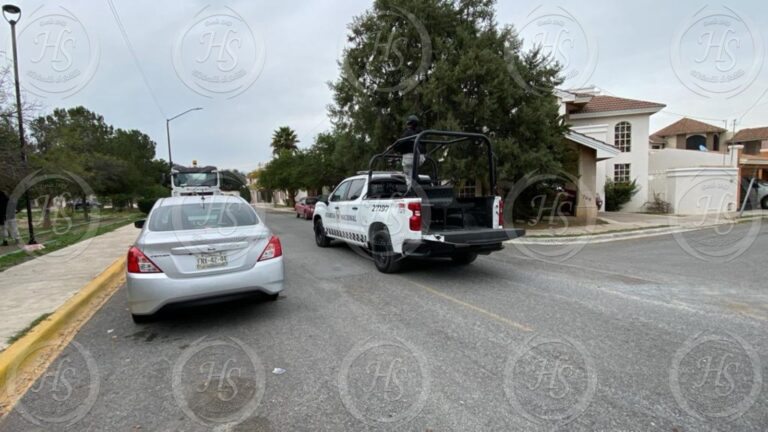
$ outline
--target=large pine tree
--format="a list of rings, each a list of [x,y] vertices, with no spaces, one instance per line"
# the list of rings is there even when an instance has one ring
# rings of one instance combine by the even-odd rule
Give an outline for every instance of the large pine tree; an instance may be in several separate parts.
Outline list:
[[[512,27],[498,25],[495,16],[495,0],[376,0],[370,10],[355,18],[349,27],[348,44],[340,61],[341,73],[339,79],[331,84],[335,101],[329,108],[336,139],[336,162],[350,171],[366,168],[369,157],[390,145],[402,132],[405,118],[411,114],[419,115],[425,127],[474,132],[488,131],[493,136],[500,180],[514,181],[531,171],[547,172],[560,168],[565,127],[558,113],[558,105],[553,90],[559,84],[558,69],[538,52],[522,53],[520,40]],[[471,175],[477,168],[454,160],[452,169],[441,171]]]

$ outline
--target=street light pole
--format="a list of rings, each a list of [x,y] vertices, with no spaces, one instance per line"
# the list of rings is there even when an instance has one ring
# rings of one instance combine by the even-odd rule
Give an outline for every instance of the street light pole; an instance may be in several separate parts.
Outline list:
[[[28,167],[27,156],[25,150],[25,138],[23,122],[19,75],[17,52],[16,29],[15,27],[21,16],[21,11],[18,6],[7,4],[2,7],[3,16],[11,27],[12,48],[14,71],[18,125],[20,144],[21,159],[25,167]],[[31,202],[29,198],[28,190],[25,185],[24,195],[26,203],[27,220],[29,235],[28,245],[32,245],[37,244],[34,235],[34,231],[32,219]],[[15,17],[9,17],[9,15],[15,15]]]
[[[166,126],[167,140],[168,150],[169,164],[172,170],[173,169],[172,156],[171,143],[170,134],[170,130],[169,125],[171,121],[184,115],[190,112],[195,111],[202,110],[202,107],[196,107],[187,110],[173,117],[166,119]]]

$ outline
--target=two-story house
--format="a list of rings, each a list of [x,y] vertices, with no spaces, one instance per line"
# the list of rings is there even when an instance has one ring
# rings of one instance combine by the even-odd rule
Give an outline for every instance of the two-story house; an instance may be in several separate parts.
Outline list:
[[[768,127],[758,127],[739,130],[733,137],[731,141],[732,144],[739,146],[739,160],[740,174],[742,178],[748,178],[755,177],[762,180],[768,180]]]
[[[594,137],[614,146],[620,153],[614,157],[597,163],[597,190],[603,197],[606,177],[618,182],[635,180],[640,190],[622,210],[630,212],[642,211],[649,198],[648,186],[649,136],[650,117],[664,108],[664,104],[654,102],[601,95],[596,88],[569,90],[571,97],[561,97],[565,119],[574,131]]]
[[[655,150],[668,149],[680,149],[698,151],[704,151],[725,153],[727,150],[725,143],[725,139],[726,129],[706,123],[688,118],[683,118],[654,133],[650,138],[651,144],[651,148]]]

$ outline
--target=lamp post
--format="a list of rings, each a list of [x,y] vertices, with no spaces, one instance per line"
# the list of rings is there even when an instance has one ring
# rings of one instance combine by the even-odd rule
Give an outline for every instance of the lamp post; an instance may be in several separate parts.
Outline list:
[[[167,140],[168,148],[169,164],[172,170],[173,169],[170,133],[169,125],[171,121],[176,119],[190,112],[195,111],[202,110],[202,107],[196,107],[187,110],[173,117],[166,119],[166,124]]]
[[[19,137],[20,141],[20,148],[22,163],[27,167],[27,156],[25,150],[25,137],[23,125],[22,106],[21,101],[17,52],[16,31],[15,27],[21,16],[21,10],[18,6],[7,4],[2,6],[2,12],[5,19],[11,26],[11,32],[15,85],[17,112]],[[28,191],[25,186],[24,196],[26,203],[27,220],[29,235],[28,245],[32,245],[37,244],[34,235],[34,231],[32,219],[31,202],[29,198]]]

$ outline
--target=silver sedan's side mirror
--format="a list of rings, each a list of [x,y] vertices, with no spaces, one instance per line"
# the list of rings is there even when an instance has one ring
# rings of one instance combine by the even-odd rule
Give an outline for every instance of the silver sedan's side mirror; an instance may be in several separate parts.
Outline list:
[[[134,222],[134,227],[137,228],[141,229],[143,228],[146,221],[147,220],[142,219]]]

